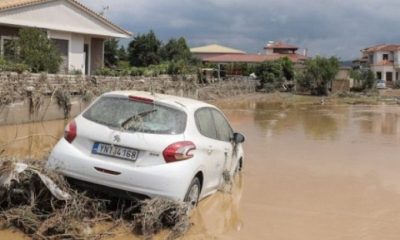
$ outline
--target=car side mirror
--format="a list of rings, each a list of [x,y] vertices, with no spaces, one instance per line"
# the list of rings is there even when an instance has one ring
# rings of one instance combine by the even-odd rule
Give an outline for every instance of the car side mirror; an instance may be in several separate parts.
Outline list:
[[[238,133],[234,133],[233,136],[233,141],[236,143],[243,143],[245,140],[245,138],[242,134]]]

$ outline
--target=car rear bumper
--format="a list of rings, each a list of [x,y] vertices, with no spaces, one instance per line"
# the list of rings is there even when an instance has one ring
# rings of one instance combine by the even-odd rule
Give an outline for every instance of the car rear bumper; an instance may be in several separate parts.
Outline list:
[[[130,192],[136,193],[151,197],[159,196],[181,201],[183,200],[190,183],[195,173],[191,165],[191,161],[185,161],[168,164],[164,164],[152,166],[138,167],[132,162],[110,158],[109,160],[100,159],[90,154],[85,154],[63,139],[61,139],[54,148],[48,160],[47,164],[47,168],[55,170],[68,177],[82,181]]]

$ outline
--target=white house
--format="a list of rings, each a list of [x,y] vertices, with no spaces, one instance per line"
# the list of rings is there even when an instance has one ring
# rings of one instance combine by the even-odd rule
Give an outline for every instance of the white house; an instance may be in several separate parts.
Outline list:
[[[376,78],[386,81],[387,85],[392,86],[394,81],[399,80],[400,64],[400,44],[383,44],[367,48],[362,51],[363,56],[359,61],[364,60],[366,64],[375,74]]]
[[[3,56],[7,54],[7,43],[18,37],[18,33],[19,29],[26,27],[40,28],[46,31],[49,38],[53,39],[60,51],[64,60],[59,72],[66,73],[76,70],[86,74],[91,74],[104,65],[104,41],[111,38],[129,38],[133,34],[112,23],[105,18],[75,0],[0,0],[0,52]]]

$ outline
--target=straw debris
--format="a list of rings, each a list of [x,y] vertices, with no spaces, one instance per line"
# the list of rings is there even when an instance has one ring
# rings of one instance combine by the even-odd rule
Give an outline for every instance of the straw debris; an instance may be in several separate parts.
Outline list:
[[[57,239],[100,239],[114,235],[111,230],[121,225],[129,226],[134,233],[143,235],[147,240],[151,238],[162,229],[169,229],[171,232],[168,239],[174,239],[184,234],[190,226],[189,216],[190,210],[189,206],[183,203],[165,199],[157,198],[140,201],[129,200],[112,197],[107,198],[103,195],[86,189],[84,191],[71,187],[64,177],[56,173],[45,170],[42,162],[17,163],[13,161],[0,160],[0,224],[4,227],[15,227],[34,239],[42,240]],[[102,222],[113,222],[112,228],[99,232],[93,230],[94,225]]]

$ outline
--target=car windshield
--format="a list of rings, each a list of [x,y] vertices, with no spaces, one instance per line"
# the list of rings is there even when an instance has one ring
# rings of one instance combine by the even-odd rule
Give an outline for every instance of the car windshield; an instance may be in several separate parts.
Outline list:
[[[162,105],[145,103],[138,101],[134,101],[127,98],[115,97],[102,97],[89,108],[82,116],[87,119],[109,127],[122,128],[128,131],[148,133],[159,134],[180,134],[184,132],[186,125],[186,114],[179,110]]]

